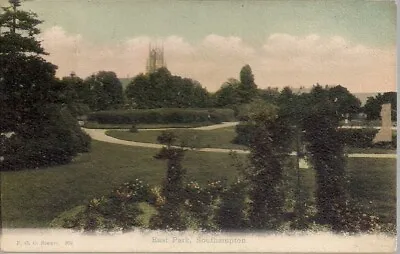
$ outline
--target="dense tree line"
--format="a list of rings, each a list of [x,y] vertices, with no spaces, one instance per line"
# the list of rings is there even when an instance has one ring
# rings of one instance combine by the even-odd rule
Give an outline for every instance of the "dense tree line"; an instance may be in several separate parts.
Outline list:
[[[125,94],[129,104],[133,107],[142,109],[149,108],[202,108],[210,106],[209,98],[209,94],[206,89],[201,86],[199,82],[187,78],[183,78],[179,76],[172,75],[166,68],[161,68],[154,72],[147,74],[140,74],[135,77],[126,88]]]
[[[75,76],[65,77],[61,80],[66,86],[72,88],[75,92],[71,94],[76,103],[87,105],[91,111],[97,111],[130,108],[144,109],[165,108],[204,108],[212,106],[209,94],[206,89],[201,86],[200,83],[191,79],[173,75],[165,68],[161,68],[154,72],[147,74],[139,74],[133,78],[124,91],[121,83],[114,72],[108,71],[101,71],[84,79]]]
[[[82,114],[89,113],[85,110],[85,106],[91,111],[107,110],[121,108],[124,102],[122,85],[115,72],[109,71],[99,71],[99,72],[88,77],[84,80],[72,73],[70,76],[62,78],[60,82],[68,90],[68,94],[65,95],[69,101],[79,107],[75,110]]]
[[[198,81],[173,75],[165,68],[161,68],[154,72],[135,76],[123,91],[121,83],[114,72],[106,71],[101,71],[86,78],[82,79],[74,75],[62,78],[61,82],[68,92],[65,96],[70,102],[72,111],[81,111],[85,113],[86,106],[92,111],[119,109],[128,107],[141,109],[160,108],[199,108],[214,107],[233,108],[237,114],[240,107],[260,99],[272,104],[290,104],[292,90],[286,86],[281,92],[276,88],[259,89],[255,83],[253,74],[250,66],[245,64],[240,71],[239,80],[232,78],[228,79],[215,93],[209,93]],[[360,101],[342,85],[326,87],[323,92],[327,95],[327,100],[335,102],[337,112],[342,116],[350,119],[355,114],[360,112]]]

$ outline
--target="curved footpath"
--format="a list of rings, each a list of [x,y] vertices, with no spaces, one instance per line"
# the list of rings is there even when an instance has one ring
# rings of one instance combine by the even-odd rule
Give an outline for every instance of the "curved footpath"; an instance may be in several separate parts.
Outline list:
[[[155,148],[159,149],[163,147],[163,145],[159,144],[130,141],[123,140],[108,136],[104,133],[108,130],[106,129],[90,129],[82,128],[87,133],[94,139],[100,141],[116,144],[138,147]],[[226,153],[235,152],[243,154],[249,153],[249,150],[230,149],[214,148],[193,148],[195,149],[187,148],[194,151],[203,152],[207,152]],[[354,153],[352,154],[348,154],[348,157],[361,158],[397,158],[397,154],[370,154]],[[211,130],[233,126],[237,124],[237,122],[229,122],[215,125],[193,128],[199,130]],[[142,129],[139,131],[162,130],[167,130],[167,128],[163,129]],[[294,151],[291,155],[297,155]]]

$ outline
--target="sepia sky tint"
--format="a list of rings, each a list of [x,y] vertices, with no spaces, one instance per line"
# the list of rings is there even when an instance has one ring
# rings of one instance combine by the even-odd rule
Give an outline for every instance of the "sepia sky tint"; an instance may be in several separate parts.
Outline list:
[[[314,1],[303,0],[289,1],[189,1],[81,0],[31,0],[23,3],[23,9],[36,12],[44,22],[41,26],[43,46],[51,54],[46,58],[58,66],[58,76],[68,75],[73,70],[77,75],[84,77],[100,70],[113,70],[121,77],[131,77],[144,71],[150,41],[164,44],[167,67],[172,73],[197,80],[210,91],[216,91],[224,81],[231,77],[238,78],[240,68],[247,63],[252,67],[256,83],[260,88],[289,86],[296,87],[302,86],[309,87],[316,83],[324,84],[341,84],[353,92],[395,91],[396,86],[395,82],[396,34],[396,5],[394,1],[352,1],[348,0]]]

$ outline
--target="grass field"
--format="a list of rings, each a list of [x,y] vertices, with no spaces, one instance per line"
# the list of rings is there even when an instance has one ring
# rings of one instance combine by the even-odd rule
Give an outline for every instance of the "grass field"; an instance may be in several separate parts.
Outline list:
[[[172,130],[180,139],[174,144],[179,145],[182,140],[187,142],[194,147],[199,148],[210,148],[240,149],[247,150],[246,146],[235,144],[231,142],[236,136],[235,127],[228,127],[219,129],[206,131],[200,130],[180,129]],[[155,130],[151,131],[140,131],[136,133],[133,133],[126,130],[106,130],[106,135],[123,140],[150,143],[157,143],[157,138],[161,133],[162,131]],[[393,149],[375,148],[356,148],[350,147],[345,149],[346,153],[360,153],[393,154],[397,151]]]
[[[143,179],[150,184],[160,184],[165,174],[165,162],[153,159],[158,149],[138,148],[93,141],[93,152],[77,157],[72,164],[42,169],[11,172],[1,172],[1,187],[2,199],[1,203],[3,227],[46,227],[59,214],[80,205],[94,197],[98,197],[108,193],[115,187],[124,182],[138,178]],[[368,211],[374,211],[387,222],[395,223],[395,215],[396,201],[395,197],[396,185],[396,159],[349,158],[348,170],[351,178],[350,190],[353,197],[363,204],[370,206]],[[236,171],[228,154],[214,153],[206,153],[187,151],[183,164],[187,171],[188,178],[204,183],[212,179],[224,178],[231,180],[235,177]],[[314,188],[314,174],[312,170],[303,170],[302,182],[311,192]],[[243,154],[238,157],[244,158]]]
[[[357,153],[374,154],[396,154],[396,150],[394,149],[376,148],[361,148],[349,147],[351,148],[347,148],[344,150],[348,153]]]
[[[212,125],[216,123],[208,122],[202,122],[200,123],[186,123],[178,124],[180,123],[170,124],[137,124],[136,127],[140,129],[144,129],[171,128],[191,128],[205,126]],[[96,122],[87,121],[84,125],[85,128],[94,129],[130,129],[132,126],[132,124],[101,124]]]
[[[234,144],[230,142],[236,137],[235,127],[228,127],[219,129],[203,131],[205,130],[176,129],[172,131],[180,138],[174,143],[179,146],[182,141],[186,143],[190,146],[198,148],[207,148],[211,147],[214,148],[237,149],[246,149],[246,146]],[[109,130],[105,134],[113,137],[124,140],[141,142],[150,143],[157,143],[157,138],[161,133],[163,131],[140,131],[136,133],[132,133],[128,131],[118,130]]]
[[[375,212],[383,222],[396,224],[396,159],[383,159],[361,158],[352,158],[348,160],[348,174],[350,182],[349,188],[352,198],[354,199],[364,206],[368,212]]]
[[[55,216],[64,211],[72,208],[94,197],[109,193],[113,188],[124,182],[138,178],[143,179],[150,184],[160,184],[165,174],[165,161],[156,160],[152,157],[157,153],[157,149],[138,148],[93,141],[91,153],[81,155],[71,164],[42,169],[11,172],[1,172],[2,214],[3,227],[42,227],[47,225]],[[230,155],[217,153],[199,153],[187,151],[183,164],[187,171],[188,177],[204,183],[211,178],[224,178],[233,179],[236,170],[231,167]]]

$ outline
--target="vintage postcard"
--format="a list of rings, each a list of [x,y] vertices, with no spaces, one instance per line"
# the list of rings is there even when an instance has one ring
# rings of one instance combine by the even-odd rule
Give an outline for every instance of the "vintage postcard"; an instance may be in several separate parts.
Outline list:
[[[1,196],[1,251],[10,252],[344,252],[395,252],[397,232],[396,185],[397,173],[396,2],[365,0],[280,0],[190,1],[168,0],[2,0],[0,14],[0,150]]]

